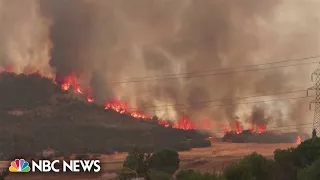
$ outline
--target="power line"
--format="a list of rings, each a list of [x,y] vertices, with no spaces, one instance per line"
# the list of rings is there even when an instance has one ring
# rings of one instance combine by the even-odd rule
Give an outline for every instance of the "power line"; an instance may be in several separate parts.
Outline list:
[[[274,102],[290,100],[296,100],[308,98],[308,97],[303,96],[305,97],[298,97],[282,99],[269,100],[257,101],[241,103],[237,103],[223,104],[216,105],[200,106],[194,106],[179,108],[174,108],[177,109],[189,109],[197,107],[207,108],[208,107],[214,107],[229,106],[248,104],[256,104],[261,103]],[[151,110],[149,111],[155,112],[168,111],[168,109],[157,109],[153,110]],[[311,95],[310,97],[312,97]]]
[[[311,79],[315,81],[315,85],[308,89],[309,90],[314,90],[316,92],[316,96],[315,99],[310,102],[310,104],[313,103],[315,104],[314,117],[313,124],[313,128],[316,132],[318,135],[320,132],[320,68],[320,64],[319,64],[317,69],[312,73],[311,78]],[[314,76],[317,78],[313,79],[313,77]],[[308,95],[308,90],[307,92],[307,97]]]
[[[272,132],[272,130],[275,131],[281,131],[279,132],[286,131],[292,131],[298,129],[296,128],[303,129],[308,129],[312,128],[312,123],[311,126],[299,127],[292,128],[282,129],[271,129],[267,128],[267,132],[271,130]],[[217,131],[213,133],[220,134],[225,134],[225,131]]]
[[[288,128],[293,127],[298,127],[303,126],[312,125],[312,123],[304,123],[306,124],[301,124],[291,125],[279,126],[267,127],[268,130],[273,129],[286,128],[290,127]]]
[[[274,130],[295,130],[297,128],[311,128],[311,127],[313,123],[307,123],[303,124],[289,125],[284,126],[280,126],[266,127],[267,131]],[[221,131],[220,133],[225,133]]]
[[[238,67],[229,68],[225,68],[215,69],[203,71],[198,71],[182,73],[170,74],[159,76],[155,76],[150,78],[157,78],[169,76],[186,75],[202,73],[212,72],[216,71],[220,71],[233,70],[247,68],[259,66],[268,65],[283,63],[290,62],[305,60],[315,59],[316,58],[320,58],[320,55],[315,55],[317,56],[303,57],[305,58],[291,59],[281,61],[266,63],[250,65]],[[132,80],[136,80],[149,78],[151,77],[139,77],[135,78],[132,78],[124,80],[122,81]]]
[[[296,124],[290,125],[278,126],[266,127],[268,130],[271,129],[285,128],[290,127],[288,128],[293,127],[297,127],[309,125],[312,125],[314,123],[305,123],[303,124]]]
[[[309,125],[312,125],[312,123],[304,123],[302,124],[297,124],[289,125],[279,126],[275,126],[267,127],[268,130],[272,129],[283,128],[288,128],[293,127],[293,126],[297,128],[297,127]],[[295,113],[290,113],[288,114],[276,116],[268,116],[274,118],[278,118],[291,117],[288,115],[292,115]],[[217,129],[221,129],[221,126],[221,125],[216,125],[220,127],[220,128]],[[245,123],[248,125],[250,125],[250,123]],[[240,121],[241,123],[242,126],[242,121]]]
[[[194,104],[201,104],[217,102],[222,101],[234,100],[238,100],[250,98],[260,97],[271,96],[278,95],[289,94],[299,92],[305,92],[306,90],[304,89],[302,90],[297,90],[293,91],[281,92],[269,94],[257,95],[259,94],[252,95],[241,97],[234,98],[222,99],[210,100],[206,101],[202,101],[191,103]],[[173,107],[179,106],[183,106],[187,104],[168,104],[170,105],[153,106],[148,106],[137,108],[128,108],[132,110],[141,109],[152,109],[160,107],[170,107],[175,106]]]
[[[260,64],[246,66],[233,68],[224,69],[220,69],[208,71],[196,72],[184,73],[168,75],[152,77],[136,78],[129,79],[125,80],[116,81],[104,82],[100,82],[103,83],[113,84],[118,83],[130,83],[145,82],[152,81],[165,80],[169,80],[181,78],[190,78],[208,76],[212,76],[219,75],[236,73],[243,72],[250,72],[262,70],[278,69],[279,68],[292,67],[302,65],[307,65],[312,64],[319,63],[318,61],[314,62],[301,63],[288,65],[284,65],[275,67],[259,68],[255,69],[243,70],[234,71],[234,70],[253,67],[257,67],[259,66],[276,64],[293,61],[298,61],[319,58],[320,56],[319,54],[318,56],[308,57],[298,59],[276,62]],[[203,74],[203,73],[214,72],[216,71],[226,71],[228,72],[223,72],[207,74]],[[170,76],[174,76],[174,77],[170,77]],[[180,77],[175,77],[177,76],[179,76]]]

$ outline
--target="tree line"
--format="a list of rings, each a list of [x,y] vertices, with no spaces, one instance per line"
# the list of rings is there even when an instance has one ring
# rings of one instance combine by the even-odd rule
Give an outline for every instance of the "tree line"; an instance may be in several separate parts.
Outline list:
[[[190,169],[185,169],[179,170],[180,161],[178,153],[175,151],[166,149],[164,150],[157,151],[152,154],[141,153],[136,149],[129,153],[123,165],[123,168],[118,171],[118,180],[129,180],[133,178],[142,177],[147,180],[219,180],[320,180],[320,138],[315,136],[315,131],[313,136],[314,137],[303,142],[295,148],[283,149],[279,149],[275,150],[273,159],[269,159],[257,153],[253,153],[236,162],[232,163],[219,172],[207,172],[205,173]]]

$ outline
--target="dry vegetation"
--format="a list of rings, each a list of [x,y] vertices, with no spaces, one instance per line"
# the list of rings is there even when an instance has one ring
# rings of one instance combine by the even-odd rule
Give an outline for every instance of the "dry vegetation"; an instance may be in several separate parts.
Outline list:
[[[180,152],[181,164],[181,169],[187,168],[198,169],[204,171],[220,170],[231,162],[236,160],[255,151],[267,157],[271,157],[275,149],[279,148],[284,149],[291,147],[296,147],[296,144],[267,144],[245,143],[229,143],[214,141],[212,141],[212,148],[197,148],[190,151]],[[93,174],[80,175],[72,174],[73,175],[67,174],[48,174],[34,175],[30,176],[30,174],[18,175],[13,175],[9,176],[8,180],[19,180],[25,179],[27,175],[29,180],[39,180],[44,178],[44,175],[47,180],[71,180],[75,179],[79,180],[92,179],[102,179],[100,180],[114,179],[115,175],[115,171],[119,169],[122,165],[123,161],[127,155],[126,153],[121,153],[117,154],[106,156],[108,155],[102,156],[104,174],[95,175]]]

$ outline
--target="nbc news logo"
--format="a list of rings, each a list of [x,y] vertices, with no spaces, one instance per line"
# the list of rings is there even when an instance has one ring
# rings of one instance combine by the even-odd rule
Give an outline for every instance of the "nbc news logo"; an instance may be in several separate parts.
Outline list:
[[[13,161],[12,161],[10,166],[9,169],[10,172],[59,172],[100,172],[101,169],[100,164],[100,160],[76,160],[64,161],[60,162],[60,160],[52,160],[54,161],[46,160],[40,160],[37,162],[32,160],[31,165],[31,169],[28,162],[23,159],[17,159]]]
[[[12,161],[10,166],[9,169],[10,172],[28,172],[30,171],[30,167],[28,162],[23,159],[17,159],[14,161]]]

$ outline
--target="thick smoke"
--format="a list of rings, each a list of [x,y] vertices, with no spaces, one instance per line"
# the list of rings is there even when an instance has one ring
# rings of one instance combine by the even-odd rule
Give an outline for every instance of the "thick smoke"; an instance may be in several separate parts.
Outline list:
[[[50,52],[51,44],[48,36],[49,30],[49,22],[47,19],[40,17],[39,7],[36,0],[25,1],[17,0],[0,0],[0,68],[2,68],[19,73],[27,71],[40,71],[45,74],[50,75],[52,72],[49,63]]]
[[[57,77],[75,74],[85,88],[91,85],[96,99],[101,100],[111,98],[126,100],[133,106],[169,119],[175,119],[184,114],[195,120],[210,119],[215,122],[234,121],[234,116],[247,115],[253,104],[239,104],[238,97],[254,94],[269,94],[291,90],[295,87],[307,87],[310,73],[315,67],[306,66],[240,73],[232,73],[213,76],[198,76],[183,73],[244,66],[315,55],[319,53],[319,0],[230,0],[226,1],[216,0],[128,0],[107,1],[90,0],[0,0],[0,59],[0,65],[13,65],[19,67],[37,64],[42,65],[41,69],[49,65],[57,73]],[[295,110],[296,102],[287,102],[264,104],[266,110],[270,106],[269,115],[282,114],[276,118],[271,118],[277,121],[296,120],[296,116],[283,116],[283,114],[301,113],[300,122],[307,115],[307,105]],[[201,104],[200,101],[209,101],[215,99],[230,99],[216,103]],[[260,117],[255,118],[252,113],[252,121],[261,121]],[[229,104],[229,106],[216,106],[221,104]],[[258,100],[271,100],[267,97]],[[151,80],[158,77],[163,80]],[[261,108],[258,114],[264,113]]]
[[[272,117],[267,117],[265,113],[268,107],[264,106],[265,105],[259,106],[255,105],[252,109],[251,119],[250,121],[254,126],[256,125],[260,126],[263,125],[267,125],[269,122],[271,118]]]

